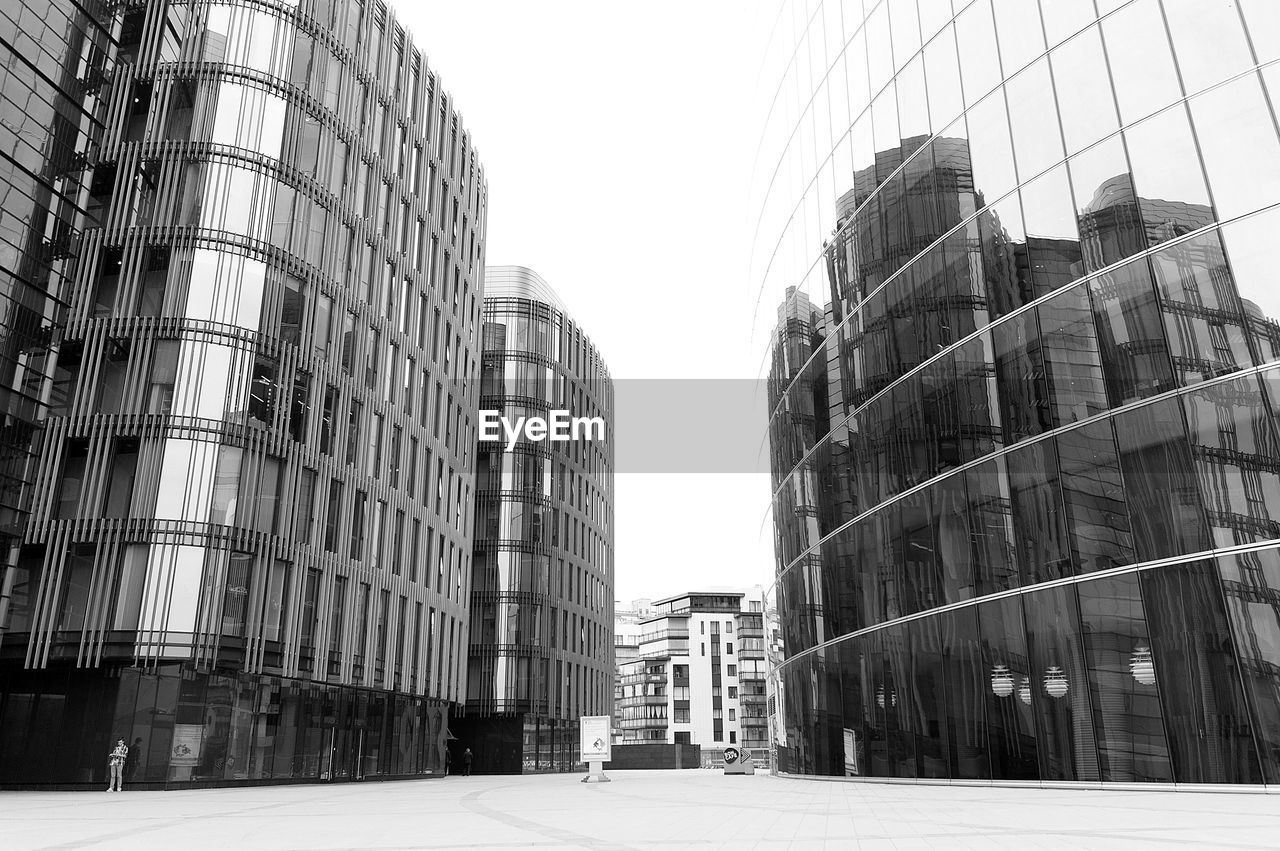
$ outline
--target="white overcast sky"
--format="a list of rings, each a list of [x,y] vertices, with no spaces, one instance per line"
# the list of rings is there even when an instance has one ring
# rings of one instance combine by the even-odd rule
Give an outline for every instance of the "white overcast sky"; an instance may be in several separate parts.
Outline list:
[[[653,0],[643,3],[554,0],[391,0],[396,12],[456,103],[484,165],[489,187],[487,263],[528,265],[549,281],[601,351],[615,379],[759,378],[762,342],[751,337],[756,290],[748,280],[752,215],[747,202],[765,103],[777,81],[759,80],[761,60],[779,6],[775,1]],[[623,473],[616,480],[616,599],[665,596],[706,586],[768,584],[773,568],[772,532],[763,523],[769,497],[767,475]],[[763,434],[763,423],[689,422],[689,441],[715,442],[722,429],[746,429]]]

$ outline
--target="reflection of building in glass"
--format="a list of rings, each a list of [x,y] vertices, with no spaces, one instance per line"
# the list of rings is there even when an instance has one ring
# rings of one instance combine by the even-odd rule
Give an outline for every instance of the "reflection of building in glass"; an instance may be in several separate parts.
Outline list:
[[[660,742],[701,745],[704,764],[719,759],[721,750],[730,744],[749,749],[761,757],[768,746],[767,731],[764,629],[760,588],[749,591],[711,591],[686,593],[654,602],[652,614],[642,620],[637,659],[621,667],[618,715],[621,745]]]
[[[568,411],[571,417],[603,417],[604,439],[558,441],[480,442],[478,450],[473,582],[470,593],[471,621],[465,711],[454,714],[452,729],[460,742],[473,750],[478,772],[567,771],[578,765],[578,717],[612,714],[614,680],[613,609],[613,385],[603,358],[543,279],[523,267],[492,267],[486,270],[479,408],[499,412],[510,424],[522,417],[548,417],[551,410]]]
[[[800,215],[766,243],[807,240],[812,253],[786,268],[768,267],[781,302],[769,378],[778,578],[765,604],[770,656],[771,747],[779,770],[800,774],[964,779],[1280,783],[1280,366],[1280,294],[1267,240],[1280,226],[1280,136],[1263,94],[1278,78],[1243,73],[1260,61],[1245,33],[1265,30],[1258,21],[1192,4],[1138,0],[1095,22],[1091,12],[1064,21],[1061,7],[978,2],[957,13],[900,22],[900,7],[873,6],[853,37],[875,79],[835,66],[841,87],[864,98],[828,139],[795,134],[803,154],[778,153],[797,169],[813,150],[854,157],[847,190],[819,228]],[[795,115],[831,103],[820,91],[802,98]],[[881,117],[893,116],[905,139],[888,143]],[[796,200],[797,208],[827,209],[820,194]]]
[[[120,735],[136,746],[129,780],[169,784],[422,775],[444,770],[447,708],[461,698],[470,565],[475,393],[486,196],[484,174],[449,99],[383,3],[337,1],[311,4],[132,4],[104,14],[97,24],[121,33],[85,206],[92,217],[61,291],[69,307],[24,547],[4,574],[9,606],[0,618],[0,780],[36,783],[98,782],[105,744]],[[17,23],[53,55],[98,56],[79,41],[55,43],[95,25],[39,27],[36,13]],[[98,70],[71,64],[61,78],[68,91],[101,86]],[[89,128],[65,104],[60,115]]]
[[[0,404],[4,416],[0,426],[0,556],[7,564],[15,559],[29,514],[32,485],[39,472],[32,446],[48,413],[57,350],[65,320],[64,294],[74,272],[84,228],[95,223],[96,210],[84,211],[79,197],[93,180],[93,163],[101,142],[100,115],[112,64],[110,34],[103,17],[71,2],[31,3],[24,0],[0,12],[6,31],[17,32],[29,27],[67,34],[35,57],[13,37],[0,43],[4,71],[0,79],[0,218]],[[0,635],[5,630],[5,604],[16,595],[25,602],[27,586],[14,586],[16,576],[0,567]]]

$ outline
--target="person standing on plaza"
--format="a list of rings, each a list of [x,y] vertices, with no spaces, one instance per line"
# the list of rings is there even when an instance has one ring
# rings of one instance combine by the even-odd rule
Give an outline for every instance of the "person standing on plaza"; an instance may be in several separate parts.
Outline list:
[[[463,767],[463,776],[470,776],[473,757],[471,749],[469,747],[464,750],[462,757]]]
[[[120,737],[109,755],[109,786],[107,791],[121,791],[124,766],[128,759],[129,749],[124,739]]]

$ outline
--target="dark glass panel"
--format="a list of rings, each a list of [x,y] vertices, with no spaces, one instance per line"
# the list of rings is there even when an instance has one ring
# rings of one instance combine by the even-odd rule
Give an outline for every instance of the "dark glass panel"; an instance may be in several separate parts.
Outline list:
[[[1013,502],[1010,490],[1005,457],[998,457],[967,470],[964,474],[968,499],[968,513],[972,536],[975,596],[983,596],[1020,586],[1013,527]]]
[[[988,745],[990,753],[991,776],[1007,780],[1039,780],[1038,746],[1033,709],[1035,703],[1047,699],[1033,688],[1031,666],[1026,643],[1021,598],[1014,596],[980,604],[977,608]]]
[[[959,456],[962,463],[986,456],[1003,445],[1003,433],[1000,425],[998,389],[991,342],[989,334],[983,334],[954,349],[953,357],[956,373],[959,440]]]
[[[1144,561],[1199,551],[1208,547],[1209,542],[1179,400],[1169,399],[1122,414],[1114,420],[1138,559]]]
[[[1088,418],[1107,409],[1107,400],[1098,341],[1087,290],[1084,286],[1076,286],[1043,303],[1036,309],[1041,333],[1043,359],[1048,381],[1048,403],[1055,426],[1062,426]]]
[[[913,621],[905,625],[911,654],[911,681],[910,700],[902,703],[905,712],[911,715],[908,728],[914,732],[916,761],[914,777],[945,778],[950,776],[947,743],[951,737],[945,680],[948,665],[947,650],[940,627],[940,618],[931,617]]]
[[[1011,494],[1023,586],[1073,575],[1067,530],[1067,525],[1060,488],[1056,451],[1052,441],[1042,441],[1011,453],[1007,457]]]
[[[1267,784],[1280,782],[1280,551],[1270,549],[1219,558],[1218,566],[1246,693],[1251,704],[1255,731]]]
[[[1049,400],[1038,325],[1035,311],[1027,311],[993,326],[992,333],[994,343],[996,372],[1000,395],[1005,444],[1012,444],[1052,429]]]
[[[842,635],[859,629],[867,624],[863,607],[863,591],[861,575],[866,566],[862,561],[858,547],[860,526],[856,523],[838,533],[822,545],[820,558],[826,581],[833,595],[829,600],[828,614],[832,635]]]
[[[915,704],[917,694],[913,687],[910,643],[906,625],[887,628],[880,632],[882,672],[876,687],[875,698],[877,710],[883,717],[886,745],[884,770],[878,775],[894,777],[917,777],[917,760],[916,756],[917,736],[920,732],[921,717]]]
[[[1217,573],[1211,562],[1195,562],[1145,571],[1140,575],[1143,595],[1176,782],[1185,783],[1260,783],[1262,776],[1250,720],[1241,691],[1240,672],[1233,649]]]
[[[943,600],[937,557],[937,530],[929,488],[906,497],[899,504],[898,516],[902,519],[899,558],[901,601],[903,615],[930,609],[942,604]]]
[[[992,319],[1005,315],[1030,302],[1034,296],[1020,203],[1015,193],[995,204],[978,215],[983,274]]]
[[[1189,385],[1249,366],[1252,362],[1244,327],[1245,321],[1218,234],[1215,230],[1155,251],[1151,256],[1159,301],[1171,350],[1175,376],[1180,384]]]
[[[1150,272],[1146,260],[1138,260],[1088,281],[1109,395],[1112,406],[1119,406],[1173,389],[1172,369]]]
[[[867,722],[873,715],[874,688],[868,685],[871,680],[871,658],[866,648],[874,643],[874,636],[868,636],[842,642],[832,650],[840,666],[841,703],[843,711],[841,735],[842,776],[862,776],[869,773],[870,741]]]
[[[973,544],[972,519],[963,475],[954,475],[939,482],[932,489],[938,558],[943,603],[954,603],[975,597],[974,561],[978,554]]]
[[[988,730],[984,715],[989,686],[979,635],[976,606],[941,614],[936,620],[941,641],[940,680],[934,688],[946,694],[941,720],[945,733],[950,777],[958,779],[978,779],[991,777],[988,749]]]
[[[1173,778],[1161,712],[1155,670],[1137,575],[1133,574],[1087,582],[1077,585],[1093,710],[1093,727],[1098,738],[1099,765],[1101,780],[1120,782],[1170,782]]]
[[[1079,574],[1133,563],[1134,555],[1130,524],[1118,456],[1110,422],[1099,422],[1061,433],[1056,439],[1074,560]]]
[[[1280,538],[1280,442],[1255,376],[1197,387],[1182,398],[1188,424],[1191,448],[1214,546],[1221,547]]]
[[[1087,677],[1081,642],[1080,622],[1075,588],[1071,585],[1045,589],[1024,596],[1032,684],[1040,748],[1041,780],[1087,781],[1100,779]]]

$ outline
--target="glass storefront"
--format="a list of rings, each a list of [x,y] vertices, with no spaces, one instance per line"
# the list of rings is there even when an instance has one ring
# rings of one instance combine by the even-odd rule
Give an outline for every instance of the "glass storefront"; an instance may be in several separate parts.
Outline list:
[[[445,768],[448,706],[440,701],[270,676],[202,671],[185,664],[162,664],[154,669],[108,668],[90,673],[62,668],[8,673],[0,697],[0,783],[31,785],[106,783],[106,755],[115,739],[124,738],[131,748],[124,779],[160,788],[260,781],[315,781],[441,775]]]

